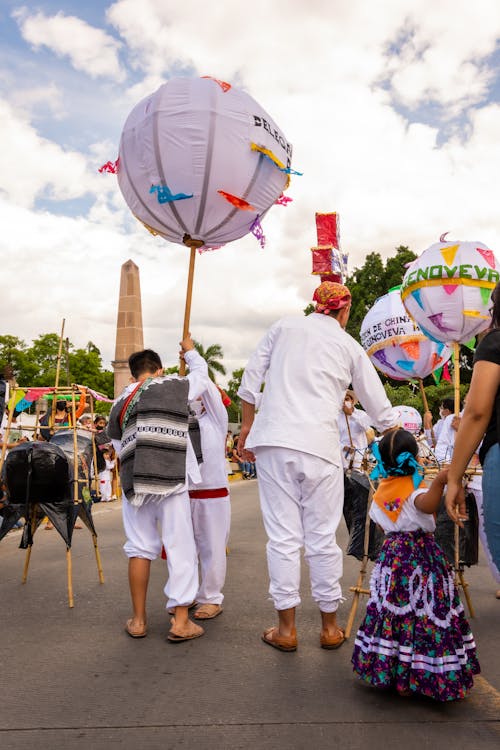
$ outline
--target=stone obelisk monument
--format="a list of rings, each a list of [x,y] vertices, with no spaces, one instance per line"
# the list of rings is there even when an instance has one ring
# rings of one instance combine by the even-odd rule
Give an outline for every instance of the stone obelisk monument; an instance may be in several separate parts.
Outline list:
[[[120,289],[117,321],[115,359],[112,363],[114,371],[114,393],[116,398],[130,381],[130,372],[128,366],[128,357],[134,352],[144,349],[139,267],[131,260],[127,260],[121,267]]]

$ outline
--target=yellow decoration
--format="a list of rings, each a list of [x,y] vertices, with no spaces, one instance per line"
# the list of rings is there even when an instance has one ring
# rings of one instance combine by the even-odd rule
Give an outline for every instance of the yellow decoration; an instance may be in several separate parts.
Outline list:
[[[285,164],[279,160],[271,150],[264,147],[256,144],[252,142],[250,145],[251,146],[251,150],[256,151],[261,153],[267,157],[276,164],[276,166],[283,170],[287,169],[286,168]],[[290,176],[288,173],[287,177],[287,181],[284,190],[288,189],[290,182]]]
[[[446,247],[445,249],[441,250],[441,254],[447,266],[451,266],[453,263],[457,252],[459,248],[459,244],[454,244],[456,245]]]

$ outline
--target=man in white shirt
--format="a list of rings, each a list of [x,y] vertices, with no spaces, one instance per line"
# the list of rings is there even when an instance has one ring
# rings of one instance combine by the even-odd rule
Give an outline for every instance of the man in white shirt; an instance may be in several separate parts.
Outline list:
[[[268,537],[267,552],[271,596],[278,614],[279,626],[265,630],[262,638],[267,644],[284,651],[296,651],[295,609],[300,603],[300,552],[303,545],[310,570],[312,594],[320,609],[322,622],[320,645],[324,648],[337,648],[344,641],[344,632],[337,626],[336,611],[341,600],[342,552],[334,539],[343,508],[343,474],[338,427],[338,419],[347,387],[352,383],[361,402],[377,428],[382,431],[397,424],[397,416],[393,411],[376,371],[361,346],[344,330],[349,317],[351,294],[344,285],[325,281],[316,290],[313,298],[317,304],[314,313],[308,316],[289,316],[275,323],[262,339],[246,367],[238,394],[242,400],[242,424],[238,447],[253,450],[257,459],[259,491],[264,523]],[[265,386],[259,411],[255,419],[255,405],[265,380]]]

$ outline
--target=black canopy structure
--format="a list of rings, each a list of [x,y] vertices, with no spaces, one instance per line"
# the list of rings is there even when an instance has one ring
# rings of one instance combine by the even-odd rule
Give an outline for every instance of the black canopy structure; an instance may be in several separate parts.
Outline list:
[[[105,583],[97,541],[97,535],[91,512],[91,465],[96,463],[95,445],[90,432],[67,426],[53,430],[49,442],[38,440],[21,442],[6,452],[3,447],[0,463],[3,492],[3,506],[0,510],[2,521],[0,528],[0,541],[22,516],[26,520],[20,545],[26,552],[22,582],[26,583],[35,532],[46,516],[66,543],[68,592],[69,607],[74,607],[72,579],[71,543],[76,521],[79,517],[92,536],[100,584]],[[72,425],[76,425],[75,410],[75,387],[58,388],[57,392],[64,390],[71,396],[73,416]]]

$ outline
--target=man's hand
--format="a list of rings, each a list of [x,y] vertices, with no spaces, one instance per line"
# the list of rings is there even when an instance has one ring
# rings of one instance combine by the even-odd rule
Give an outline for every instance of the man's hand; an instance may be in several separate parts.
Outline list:
[[[180,343],[181,351],[180,349],[179,355],[181,359],[184,359],[184,355],[186,352],[194,349],[194,343],[191,337],[190,331],[186,336]]]
[[[255,454],[251,451],[246,449],[245,446],[246,440],[250,431],[250,427],[242,425],[240,431],[239,438],[238,436],[237,451],[243,461],[255,462]]]
[[[461,417],[459,416],[454,416],[451,423],[451,426],[453,430],[458,431],[460,425],[461,419]]]

